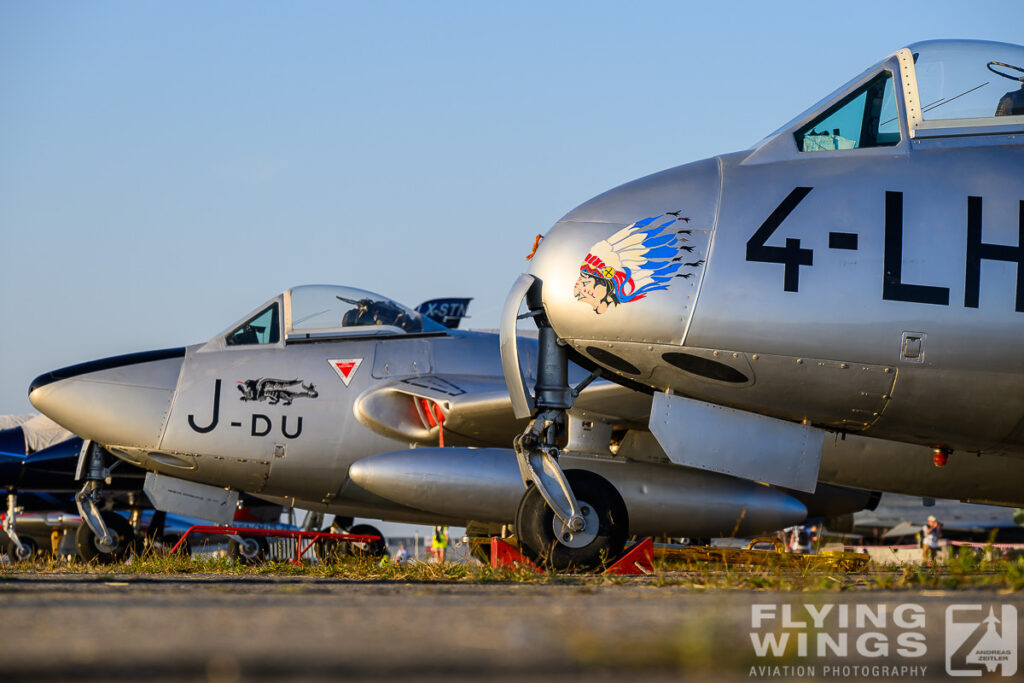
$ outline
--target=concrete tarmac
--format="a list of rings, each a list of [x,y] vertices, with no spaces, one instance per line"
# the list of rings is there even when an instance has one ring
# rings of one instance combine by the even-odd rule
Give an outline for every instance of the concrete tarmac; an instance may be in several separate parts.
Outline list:
[[[977,614],[1012,606],[1018,638],[1024,634],[1024,595],[981,591],[868,591],[797,593],[758,591],[706,591],[626,580],[621,584],[551,583],[423,583],[353,582],[319,578],[206,575],[13,574],[0,575],[0,680],[291,681],[388,679],[441,680],[679,680],[684,676],[720,680],[761,678],[946,680],[946,610],[952,604],[978,605]],[[832,648],[819,657],[812,617],[828,609],[821,628],[833,642],[845,642],[845,655]],[[759,654],[754,644],[770,634],[793,636],[779,658]],[[798,650],[797,633],[810,634],[807,653]],[[829,666],[872,668],[829,671]],[[857,614],[869,613],[859,625]]]

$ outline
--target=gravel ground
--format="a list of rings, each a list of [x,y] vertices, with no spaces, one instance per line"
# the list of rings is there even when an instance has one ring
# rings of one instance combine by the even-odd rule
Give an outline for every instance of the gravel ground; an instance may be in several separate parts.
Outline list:
[[[822,667],[833,665],[889,665],[927,667],[917,676],[904,669],[894,678],[945,679],[945,612],[948,605],[965,603],[1016,608],[1019,635],[1024,635],[1024,596],[978,591],[891,591],[793,594],[764,591],[706,591],[628,581],[620,584],[421,583],[351,582],[310,577],[81,575],[31,573],[0,576],[0,643],[4,644],[0,680],[104,680],[189,681],[414,679],[421,680],[680,680],[683,676],[716,679],[784,678],[893,679],[892,671],[862,670],[867,676],[832,674]],[[890,656],[800,657],[792,646],[782,660],[758,657],[751,642],[752,604],[768,604],[776,617],[756,633],[807,630],[784,625],[782,604],[792,605],[793,620],[808,619],[804,604],[847,606],[853,623],[855,610],[887,605],[884,627],[847,628],[851,652],[857,636],[877,630],[890,644]],[[902,628],[894,622],[894,609],[905,602],[920,606],[925,625],[916,627],[928,651],[912,659],[893,654]],[[813,677],[806,671],[756,667],[814,666]],[[843,629],[828,621],[832,635]]]

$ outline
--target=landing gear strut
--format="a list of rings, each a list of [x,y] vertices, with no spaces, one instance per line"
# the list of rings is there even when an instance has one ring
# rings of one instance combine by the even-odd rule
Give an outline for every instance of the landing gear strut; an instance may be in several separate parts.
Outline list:
[[[17,533],[16,528],[17,516],[23,510],[17,504],[17,494],[13,491],[9,491],[7,498],[7,511],[4,517],[2,527],[9,540],[7,551],[9,558],[12,562],[28,560],[36,553],[36,544],[29,538],[21,539]]]
[[[519,505],[516,518],[516,532],[522,548],[528,556],[553,568],[591,568],[619,554],[624,546],[628,531],[625,506],[614,487],[598,475],[580,471],[564,473],[558,461],[560,450],[567,444],[567,412],[582,389],[597,377],[596,372],[575,389],[568,385],[568,351],[547,320],[541,302],[539,280],[534,279],[526,294],[527,307],[538,326],[538,368],[532,420],[525,431],[514,440],[514,448],[522,477],[527,489]],[[517,311],[520,296],[517,283],[504,310]],[[514,321],[502,319],[503,329],[510,324],[514,335]]]
[[[82,521],[76,536],[76,544],[79,556],[86,562],[93,560],[104,563],[121,561],[136,551],[136,536],[129,521],[113,512],[100,510],[99,505],[103,500],[102,489],[119,461],[114,462],[110,467],[105,467],[101,446],[85,440],[79,462],[79,475],[84,473],[86,481],[81,490],[74,496]]]

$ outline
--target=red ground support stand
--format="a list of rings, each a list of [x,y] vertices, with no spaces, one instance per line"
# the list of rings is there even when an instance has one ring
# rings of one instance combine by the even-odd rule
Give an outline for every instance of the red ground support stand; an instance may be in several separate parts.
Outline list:
[[[224,526],[210,526],[198,525],[189,528],[181,537],[172,549],[170,553],[175,554],[190,534],[254,536],[277,538],[291,538],[295,540],[295,557],[291,561],[295,564],[301,564],[301,557],[306,552],[319,540],[331,540],[366,543],[370,543],[381,540],[380,536],[305,531]]]
[[[604,574],[633,575],[645,575],[653,572],[653,541],[652,537],[647,537],[634,545],[604,571]]]
[[[530,568],[539,573],[543,573],[543,570],[539,568],[523,555],[514,547],[508,543],[497,537],[491,537],[490,562],[492,568],[505,568],[509,567],[514,568],[517,564]]]

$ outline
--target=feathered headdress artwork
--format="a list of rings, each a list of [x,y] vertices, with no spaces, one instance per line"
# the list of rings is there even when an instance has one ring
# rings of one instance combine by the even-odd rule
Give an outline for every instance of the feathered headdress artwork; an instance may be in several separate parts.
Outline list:
[[[574,293],[577,299],[593,305],[597,313],[604,312],[609,304],[627,303],[642,299],[650,292],[667,289],[673,277],[690,277],[693,273],[678,273],[681,267],[695,268],[703,264],[703,260],[683,264],[680,251],[691,252],[694,247],[682,244],[691,231],[669,229],[679,221],[688,222],[688,218],[681,217],[677,211],[643,219],[621,229],[610,237],[595,244],[584,259],[580,267],[580,280],[592,279],[595,287],[584,287],[578,282]]]

